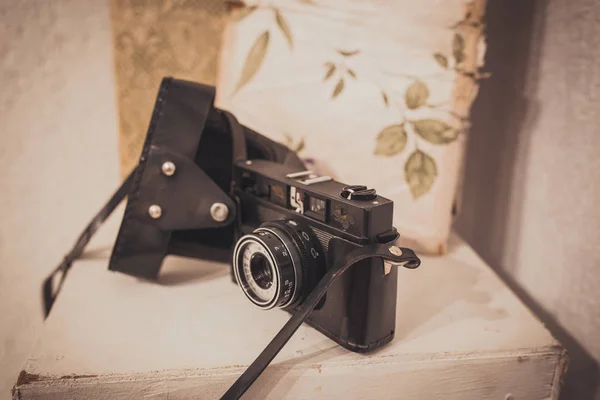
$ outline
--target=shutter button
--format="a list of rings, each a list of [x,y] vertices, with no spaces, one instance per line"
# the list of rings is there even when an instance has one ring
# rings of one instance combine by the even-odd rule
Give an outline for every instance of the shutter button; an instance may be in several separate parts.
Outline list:
[[[352,186],[345,186],[341,193],[341,196],[349,200],[366,201],[372,200],[378,197],[375,189],[369,189],[363,185],[354,185]]]

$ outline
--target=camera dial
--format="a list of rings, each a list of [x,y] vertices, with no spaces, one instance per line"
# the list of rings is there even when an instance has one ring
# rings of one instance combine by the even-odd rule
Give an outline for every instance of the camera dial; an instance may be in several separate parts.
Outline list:
[[[243,292],[252,303],[262,309],[294,307],[300,303],[310,292],[324,273],[325,267],[325,256],[319,242],[309,225],[293,220],[279,220],[264,223],[252,233],[241,237],[234,248],[233,257],[233,268],[236,279]]]
[[[340,195],[345,198],[349,200],[353,200],[364,201],[373,200],[377,198],[377,194],[375,189],[369,189],[363,185],[355,185],[349,186],[344,187]]]

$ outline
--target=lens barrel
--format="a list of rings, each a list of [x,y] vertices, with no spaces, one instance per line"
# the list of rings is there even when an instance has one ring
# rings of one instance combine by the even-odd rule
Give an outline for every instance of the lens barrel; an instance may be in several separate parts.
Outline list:
[[[264,309],[293,307],[299,304],[316,284],[325,271],[325,258],[320,243],[308,225],[294,220],[279,220],[265,223],[253,232],[240,238],[235,247],[233,255],[233,269],[238,284],[250,301],[260,308]]]

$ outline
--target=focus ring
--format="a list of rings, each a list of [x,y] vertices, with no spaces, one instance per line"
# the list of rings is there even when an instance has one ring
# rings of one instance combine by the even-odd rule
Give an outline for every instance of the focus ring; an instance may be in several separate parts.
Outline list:
[[[277,306],[284,308],[295,302],[303,283],[303,270],[302,266],[305,261],[302,256],[301,248],[298,247],[294,238],[282,230],[267,224],[264,224],[254,231],[254,235],[271,237],[280,244],[273,249],[285,249],[281,254],[287,254],[292,266],[293,279],[288,279],[294,284],[286,287],[282,287],[282,292],[284,294],[277,299]],[[281,283],[285,284],[285,279],[290,277],[288,272],[287,276],[283,276],[283,268],[276,264],[276,268],[281,276]],[[290,239],[294,242],[289,243]],[[288,293],[289,289],[292,293]]]
[[[288,237],[293,241],[294,247],[300,252],[301,264],[297,267],[301,267],[310,264],[309,251],[304,243],[300,237],[300,233],[297,232],[289,226],[287,222],[281,221],[272,221],[274,222],[265,223],[263,228],[269,228],[281,231]]]
[[[296,306],[311,292],[325,272],[325,257],[320,242],[308,224],[294,220],[278,220],[265,223],[261,227],[282,231],[285,235],[291,239],[301,255],[302,263],[301,267],[302,280],[302,284],[298,286],[299,291],[296,297],[290,305]]]

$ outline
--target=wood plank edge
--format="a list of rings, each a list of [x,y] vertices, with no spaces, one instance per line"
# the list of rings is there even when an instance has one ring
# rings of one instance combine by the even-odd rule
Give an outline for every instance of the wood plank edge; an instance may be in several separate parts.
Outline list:
[[[350,367],[370,367],[380,365],[413,364],[421,366],[426,363],[451,362],[459,361],[464,362],[475,361],[487,359],[509,359],[526,360],[530,358],[549,358],[556,357],[556,363],[552,385],[552,399],[557,398],[560,388],[560,383],[565,372],[568,358],[566,350],[560,345],[553,345],[535,349],[518,349],[508,352],[431,354],[429,358],[414,358],[403,356],[387,356],[354,360],[350,363],[342,360],[325,363],[310,363],[295,364],[293,359],[270,365],[269,369],[273,371],[284,371],[313,369],[319,371]],[[59,376],[35,374],[22,370],[12,390],[13,400],[20,400],[23,391],[35,390],[50,386],[65,386],[74,387],[102,383],[117,383],[168,380],[196,378],[220,378],[233,375],[238,376],[246,369],[248,365],[233,365],[223,367],[192,369],[179,369],[159,370],[147,372],[100,374],[94,375],[80,375],[74,374]]]
[[[551,400],[558,400],[561,389],[564,381],[564,378],[568,369],[569,360],[568,359],[568,354],[567,350],[563,348],[560,354],[559,359],[556,365],[552,382]]]

